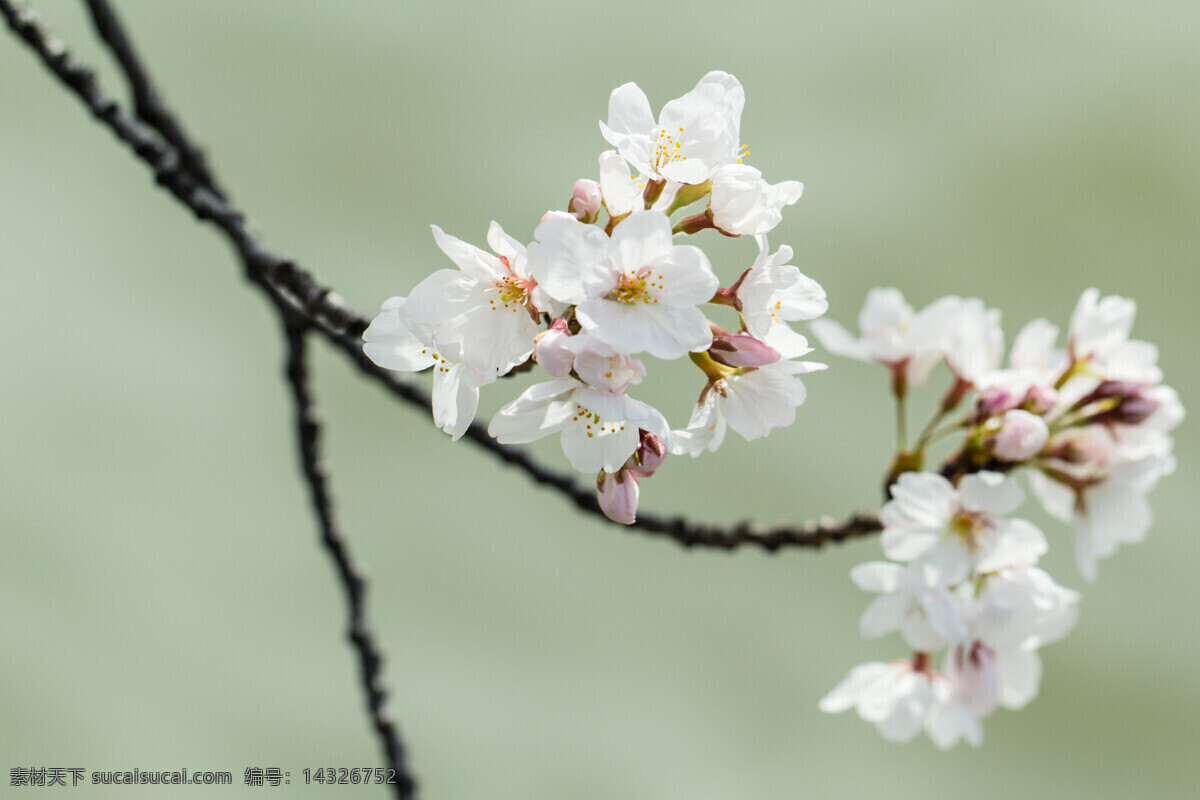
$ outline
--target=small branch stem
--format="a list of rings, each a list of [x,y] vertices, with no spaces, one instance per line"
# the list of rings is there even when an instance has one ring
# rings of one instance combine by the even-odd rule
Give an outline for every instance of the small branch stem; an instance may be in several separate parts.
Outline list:
[[[347,599],[349,620],[348,637],[358,656],[369,716],[382,745],[387,763],[395,772],[394,790],[397,797],[406,800],[416,797],[416,784],[408,769],[405,750],[398,730],[387,708],[387,689],[382,675],[384,659],[368,620],[366,609],[366,579],[355,564],[347,542],[336,521],[326,475],[321,462],[319,448],[320,426],[309,384],[306,327],[304,322],[285,312],[285,337],[287,345],[286,374],[294,402],[297,436],[302,469],[308,484],[311,502],[319,523],[322,544],[333,562]]]

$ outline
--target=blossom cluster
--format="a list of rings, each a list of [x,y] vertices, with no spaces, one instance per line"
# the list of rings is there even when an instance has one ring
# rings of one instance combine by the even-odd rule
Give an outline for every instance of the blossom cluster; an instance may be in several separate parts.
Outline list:
[[[1013,474],[1023,471],[1046,512],[1074,527],[1076,563],[1086,580],[1095,580],[1098,561],[1113,554],[1119,544],[1142,540],[1152,520],[1146,497],[1159,479],[1173,470],[1171,430],[1183,419],[1183,408],[1174,390],[1163,384],[1154,345],[1129,338],[1136,309],[1133,301],[1085,290],[1071,318],[1065,349],[1057,348],[1058,329],[1042,318],[1027,324],[1017,336],[1005,367],[1000,314],[976,299],[945,297],[916,313],[895,288],[871,291],[859,320],[859,338],[827,319],[813,322],[818,339],[832,352],[888,366],[900,410],[909,389],[925,381],[937,363],[945,361],[954,379],[929,424],[911,447],[902,439],[888,479],[890,499],[881,511],[883,553],[890,561],[861,564],[850,575],[859,588],[878,594],[859,622],[864,638],[899,632],[914,652],[909,659],[857,666],[819,705],[830,713],[854,708],[889,740],[910,740],[923,729],[943,749],[963,739],[977,746],[983,737],[980,720],[998,707],[1021,708],[1037,694],[1042,673],[1038,648],[1067,634],[1076,621],[1077,594],[1062,587],[1035,565],[1049,547],[1042,531],[1026,520],[1010,517],[1025,497]],[[963,437],[936,472],[922,472],[931,442],[954,434]],[[944,652],[940,669],[933,661]]]
[[[718,448],[728,426],[749,440],[791,424],[807,393],[798,376],[825,366],[800,359],[812,350],[789,322],[818,318],[828,308],[823,288],[790,264],[791,248],[770,249],[766,236],[781,220],[783,208],[798,201],[803,187],[796,181],[768,184],[757,169],[743,162],[749,151],[739,142],[744,89],[733,75],[711,71],[686,94],[665,104],[656,120],[645,93],[631,82],[613,90],[601,132],[612,148],[599,156],[598,180],[577,180],[567,210],[546,212],[526,245],[492,222],[487,235],[488,252],[433,227],[434,240],[457,268],[437,270],[403,297],[389,298],[364,335],[364,353],[380,366],[401,371],[434,370],[432,404],[435,423],[457,440],[475,418],[481,388],[531,362],[549,378],[528,388],[494,415],[487,432],[502,444],[518,444],[558,433],[566,457],[577,470],[596,475],[599,506],[612,520],[634,522],[640,482],[654,473],[668,454],[696,454]],[[661,412],[629,394],[648,374],[642,355],[664,360],[688,357],[704,375],[695,385],[699,396],[687,426],[673,430]],[[711,229],[725,235],[754,237],[759,254],[735,281],[724,287],[702,248],[676,240]],[[702,305],[730,306],[737,313],[738,329],[730,333],[708,320]]]

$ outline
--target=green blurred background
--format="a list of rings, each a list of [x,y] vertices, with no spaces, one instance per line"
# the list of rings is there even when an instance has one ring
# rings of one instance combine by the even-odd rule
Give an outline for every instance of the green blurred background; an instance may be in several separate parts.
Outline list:
[[[491,218],[525,241],[545,209],[564,206],[576,177],[594,177],[609,91],[635,79],[658,107],[716,67],[737,74],[748,91],[742,137],[769,180],[802,179],[807,190],[771,239],[795,247],[797,264],[828,289],[832,318],[852,323],[869,287],[896,284],[918,306],[946,293],[977,295],[1003,310],[1008,338],[1033,316],[1065,324],[1081,290],[1090,285],[1138,299],[1137,336],[1160,344],[1166,378],[1195,410],[1200,178],[1200,3],[1132,2],[653,4],[128,2],[117,4],[171,104],[206,146],[221,179],[272,247],[294,256],[364,313],[447,265],[429,235],[429,223],[480,244]],[[1178,430],[1178,469],[1152,496],[1157,519],[1148,540],[1103,563],[1098,584],[1086,587],[1072,564],[1069,532],[1026,506],[1052,540],[1045,567],[1085,596],[1077,631],[1046,651],[1041,696],[1026,710],[993,715],[981,750],[889,745],[854,715],[823,716],[816,703],[855,663],[903,655],[900,640],[861,641],[856,621],[869,600],[848,581],[851,565],[880,556],[877,541],[785,554],[687,552],[578,515],[564,501],[433,428],[427,412],[396,405],[321,345],[315,362],[330,467],[344,525],[372,578],[371,613],[387,653],[393,702],[426,798],[759,798],[926,797],[967,790],[974,797],[1192,797],[1200,793],[1200,702],[1195,494],[1198,441],[1190,422]],[[381,760],[363,711],[341,594],[318,541],[296,462],[277,322],[213,231],[196,224],[6,33],[0,39],[0,536],[1,766],[231,770],[237,789],[76,789],[82,797],[388,796],[380,787],[296,788],[304,767],[375,766]],[[717,456],[673,462],[643,488],[643,507],[713,520],[791,520],[875,508],[893,433],[883,370],[841,360],[812,379],[796,426],[751,444],[731,439]],[[42,13],[117,94],[125,88],[93,41],[79,4],[43,0]],[[682,425],[697,387],[691,370],[662,370],[641,395]],[[717,242],[717,270],[728,282],[750,262],[752,243]],[[246,766],[290,769],[290,789],[241,789]],[[522,386],[520,380],[485,391],[484,419]],[[565,467],[555,441],[538,449]]]

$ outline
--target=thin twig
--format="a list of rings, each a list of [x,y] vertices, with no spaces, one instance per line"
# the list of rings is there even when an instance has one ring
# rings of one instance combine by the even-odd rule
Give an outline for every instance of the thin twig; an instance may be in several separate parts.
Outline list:
[[[85,0],[97,33],[116,59],[128,83],[136,117],[157,131],[180,153],[183,167],[220,198],[224,195],[208,165],[204,154],[169,110],[143,66],[131,41],[125,34],[119,18],[106,0]]]
[[[127,114],[98,88],[92,70],[75,60],[58,40],[51,36],[32,13],[8,0],[0,0],[0,11],[16,35],[35,51],[47,68],[82,101],[92,114],[154,171],[156,181],[200,219],[217,227],[238,253],[248,279],[265,291],[275,303],[292,310],[313,330],[324,337],[362,372],[402,400],[428,409],[428,393],[376,365],[362,352],[361,336],[370,321],[347,306],[331,289],[323,286],[293,262],[268,250],[251,231],[243,215],[186,168],[178,150],[153,135],[144,125]],[[827,520],[758,530],[746,524],[725,528],[695,523],[681,517],[664,518],[643,512],[630,528],[666,537],[682,545],[730,549],[751,544],[772,551],[785,546],[816,547],[876,532],[880,526],[875,516],[859,514],[841,522]],[[464,436],[505,462],[517,467],[536,481],[566,494],[582,511],[602,515],[590,492],[573,479],[539,464],[525,452],[496,443],[476,421]]]
[[[356,566],[335,518],[325,472],[320,457],[319,446],[320,426],[310,389],[306,348],[307,342],[305,322],[285,312],[285,336],[287,344],[287,361],[286,374],[294,399],[298,442],[302,468],[308,484],[314,510],[319,521],[322,543],[333,560],[347,597],[349,616],[348,636],[358,655],[370,718],[383,744],[387,762],[394,772],[396,796],[405,800],[416,796],[416,784],[408,769],[402,740],[387,708],[387,693],[382,674],[383,658],[368,621],[365,604],[366,580]]]

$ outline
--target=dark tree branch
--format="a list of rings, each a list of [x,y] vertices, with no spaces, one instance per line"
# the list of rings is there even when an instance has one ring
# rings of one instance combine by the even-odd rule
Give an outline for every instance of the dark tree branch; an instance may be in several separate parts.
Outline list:
[[[179,152],[183,167],[201,184],[209,188],[218,198],[224,196],[207,164],[203,151],[194,143],[166,106],[141,63],[132,43],[125,34],[119,18],[105,0],[85,0],[97,33],[116,59],[128,83],[136,116],[156,131]]]
[[[301,465],[309,487],[313,507],[319,522],[322,543],[333,560],[347,597],[349,616],[348,637],[358,655],[370,719],[384,747],[387,763],[395,772],[394,791],[398,797],[407,800],[416,796],[416,784],[408,769],[402,740],[387,708],[387,693],[382,674],[383,658],[368,621],[365,604],[366,580],[356,566],[335,518],[325,472],[320,459],[319,446],[320,427],[309,385],[307,354],[306,323],[292,314],[284,312],[287,348],[286,374],[294,400]]]
[[[0,0],[0,12],[16,35],[30,47],[60,82],[70,89],[92,114],[154,171],[156,181],[199,218],[219,229],[237,252],[249,280],[263,290],[274,302],[300,316],[312,330],[318,332],[362,372],[400,399],[428,409],[430,399],[424,391],[374,364],[362,351],[361,335],[370,321],[347,306],[332,290],[321,285],[293,262],[268,250],[250,230],[244,216],[188,169],[178,149],[158,139],[147,127],[127,114],[98,88],[92,69],[76,61],[27,8],[18,8],[11,0]],[[685,546],[702,546],[728,550],[747,544],[771,550],[791,546],[812,548],[876,532],[881,528],[874,515],[856,515],[842,522],[827,520],[761,530],[745,524],[727,528],[695,523],[681,517],[665,518],[643,512],[631,528],[663,536]],[[536,481],[566,494],[581,510],[601,515],[592,493],[573,479],[541,465],[525,452],[496,443],[476,421],[465,436],[504,462],[519,468]]]

